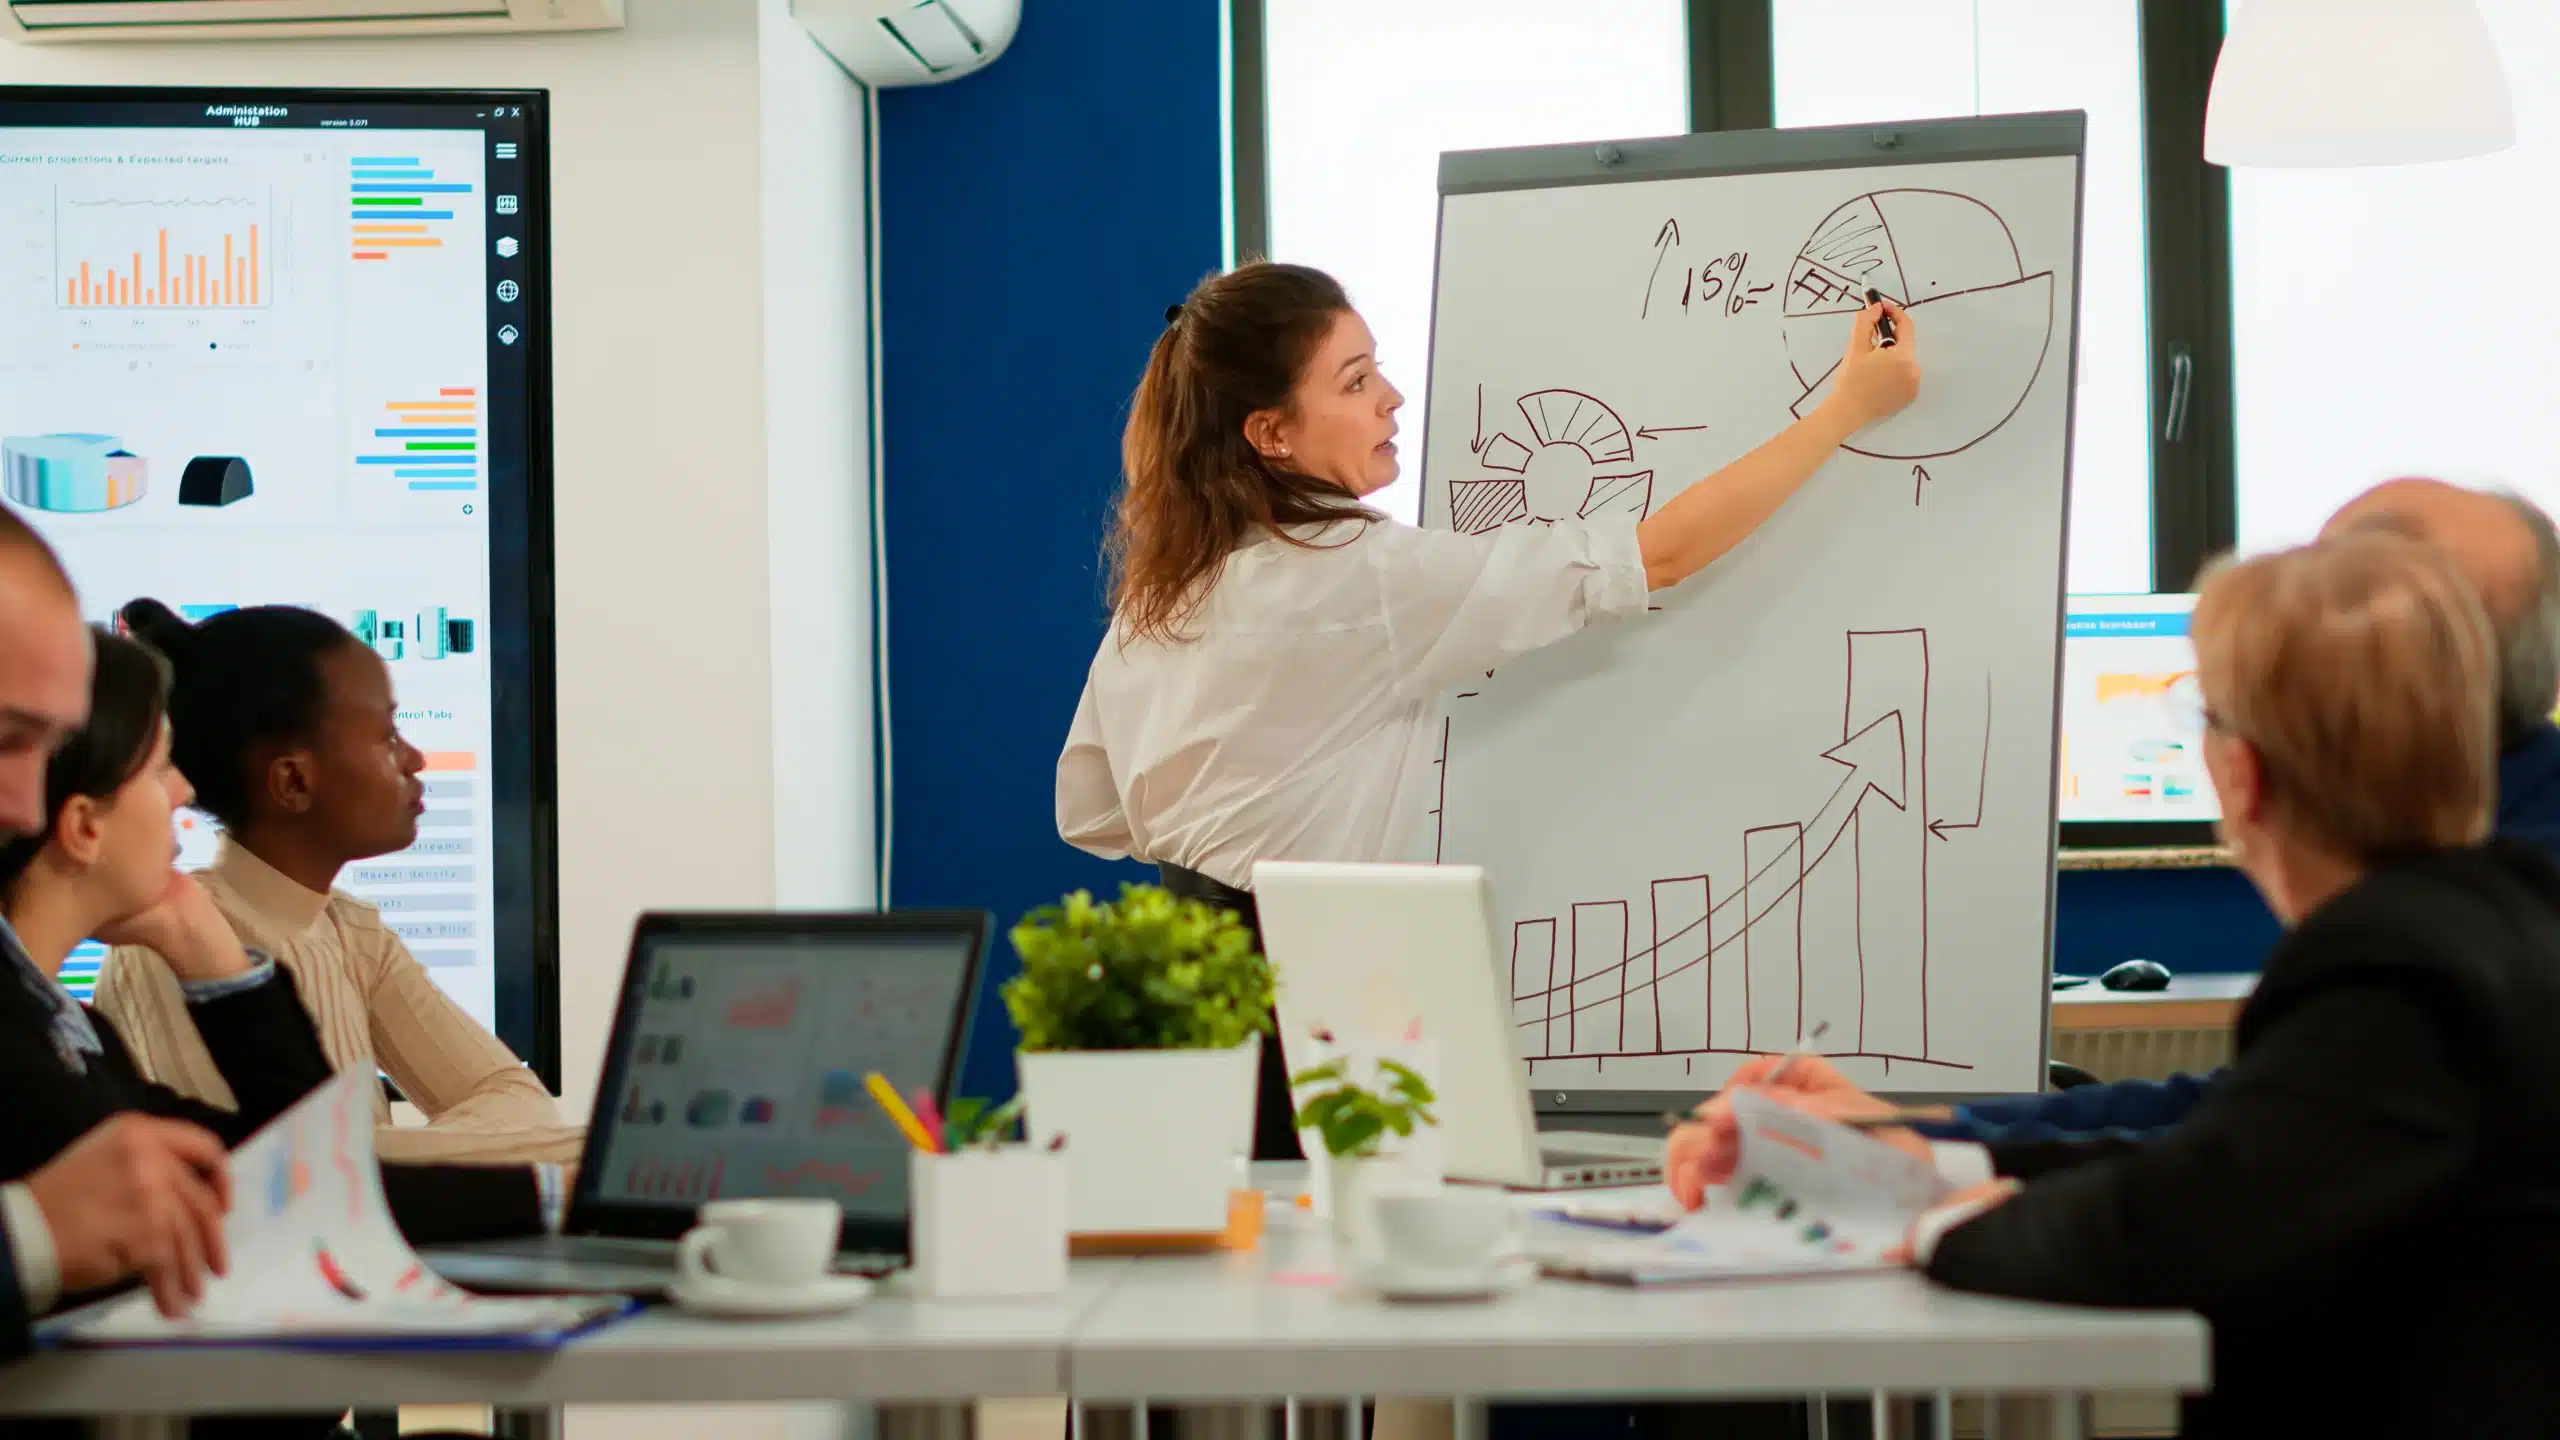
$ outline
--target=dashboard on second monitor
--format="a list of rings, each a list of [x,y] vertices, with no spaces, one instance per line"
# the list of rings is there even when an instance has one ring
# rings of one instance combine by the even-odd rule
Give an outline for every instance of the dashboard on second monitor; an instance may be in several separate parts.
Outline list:
[[[2204,713],[2189,626],[2194,594],[2071,595],[2066,605],[2058,779],[2062,844],[2074,848],[2211,845],[2219,807],[2203,762]]]

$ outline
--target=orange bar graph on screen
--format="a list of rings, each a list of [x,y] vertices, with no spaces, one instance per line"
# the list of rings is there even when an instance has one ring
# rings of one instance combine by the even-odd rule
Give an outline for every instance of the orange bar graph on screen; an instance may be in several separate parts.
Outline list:
[[[262,270],[272,261],[261,225],[252,223],[221,235],[221,260],[211,254],[212,236],[203,236],[204,254],[188,247],[186,233],[173,237],[167,227],[156,227],[149,236],[135,236],[140,248],[121,246],[107,254],[85,258],[61,257],[61,304],[75,308],[262,308],[270,302],[272,288]]]

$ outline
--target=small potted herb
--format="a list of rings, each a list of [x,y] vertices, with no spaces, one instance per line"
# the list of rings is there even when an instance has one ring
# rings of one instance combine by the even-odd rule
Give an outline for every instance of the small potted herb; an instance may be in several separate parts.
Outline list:
[[[1223,1230],[1240,1162],[1249,1158],[1260,1043],[1269,1023],[1276,985],[1271,968],[1237,915],[1145,885],[1124,885],[1117,901],[1102,903],[1081,890],[1026,916],[1009,934],[1023,968],[1001,991],[1020,1038],[1018,1062],[1031,1139],[1044,1147],[1063,1137],[1070,1173],[1070,1227],[1075,1233],[1117,1235],[1205,1234]]]
[[[1369,1199],[1381,1167],[1391,1163],[1381,1154],[1391,1139],[1410,1138],[1420,1126],[1437,1126],[1434,1092],[1422,1075],[1401,1060],[1377,1057],[1369,1084],[1355,1077],[1352,1058],[1339,1055],[1291,1076],[1292,1094],[1301,1097],[1295,1116],[1300,1133],[1312,1132],[1321,1143],[1327,1158],[1328,1203],[1338,1244],[1349,1258],[1367,1254],[1373,1247],[1374,1224]]]

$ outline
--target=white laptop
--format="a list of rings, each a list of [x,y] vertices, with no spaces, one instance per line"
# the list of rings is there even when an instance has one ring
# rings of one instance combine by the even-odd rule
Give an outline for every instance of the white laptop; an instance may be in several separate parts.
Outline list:
[[[1280,1038],[1291,1073],[1306,1066],[1312,1026],[1356,1031],[1384,996],[1404,1021],[1416,1018],[1438,1051],[1439,1138],[1449,1177],[1534,1189],[1574,1189],[1648,1184],[1660,1180],[1662,1141],[1656,1136],[1537,1131],[1532,1112],[1527,1071],[1512,1040],[1512,1008],[1492,952],[1487,879],[1481,867],[1263,861],[1254,866],[1253,887],[1265,949],[1277,972]]]

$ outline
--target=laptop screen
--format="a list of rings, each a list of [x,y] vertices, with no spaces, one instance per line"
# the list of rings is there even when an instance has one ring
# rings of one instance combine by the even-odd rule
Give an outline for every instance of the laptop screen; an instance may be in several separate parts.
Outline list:
[[[2058,818],[2066,825],[2089,822],[2211,822],[2219,808],[2201,757],[2203,715],[2189,622],[2196,598],[2193,594],[2073,595],[2066,606]]]
[[[943,1104],[980,937],[974,926],[916,930],[672,934],[643,939],[618,1028],[612,1095],[600,1099],[580,1183],[583,1199],[617,1207],[668,1208],[689,1214],[707,1199],[820,1196],[841,1201],[849,1220],[903,1221],[908,1207],[908,1145],[863,1087],[866,1074],[879,1071],[906,1097],[921,1088]]]

